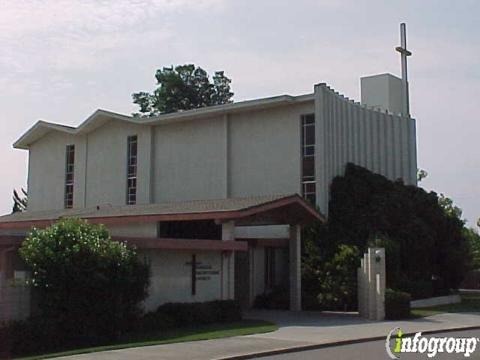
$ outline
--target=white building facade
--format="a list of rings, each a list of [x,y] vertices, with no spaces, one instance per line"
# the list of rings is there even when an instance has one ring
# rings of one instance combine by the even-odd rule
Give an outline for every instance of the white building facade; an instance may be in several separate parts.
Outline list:
[[[145,307],[150,310],[165,302],[210,300],[225,297],[225,278],[231,278],[229,298],[235,298],[235,290],[242,292],[242,303],[249,307],[257,295],[270,291],[290,277],[289,288],[292,297],[292,286],[300,294],[300,285],[292,282],[292,270],[299,283],[299,227],[304,223],[300,218],[291,223],[284,214],[292,215],[293,204],[285,205],[291,194],[298,194],[317,206],[322,214],[328,215],[329,185],[335,176],[341,175],[349,162],[365,167],[392,180],[402,179],[406,184],[416,184],[416,143],[415,120],[400,113],[402,100],[398,88],[400,79],[388,74],[362,79],[362,105],[337,93],[324,84],[315,85],[313,94],[298,96],[280,96],[162,115],[150,118],[136,118],[99,110],[76,128],[39,121],[13,145],[29,151],[28,182],[28,211],[22,215],[11,215],[0,218],[0,237],[24,235],[35,221],[45,221],[69,215],[89,218],[91,209],[114,212],[119,208],[127,217],[129,207],[149,216],[157,216],[157,220],[107,224],[113,237],[173,239],[183,231],[170,219],[161,205],[155,215],[148,212],[153,205],[177,203],[187,206],[192,201],[232,201],[220,205],[245,216],[247,209],[265,206],[272,202],[282,204],[278,209],[249,215],[248,221],[238,218],[224,222],[214,216],[201,220],[194,214],[191,221],[210,221],[208,225],[195,224],[179,238],[196,239],[194,235],[205,231],[204,240],[231,240],[248,243],[246,250],[233,249],[230,274],[224,274],[224,249],[192,252],[195,247],[185,248],[141,249],[152,266],[152,287]],[[295,208],[311,220],[315,217],[308,203],[295,200]],[[291,307],[300,309],[300,300],[291,298]],[[241,271],[240,263],[249,273],[239,277],[234,270]],[[239,203],[252,198],[258,199],[241,208]],[[192,261],[196,263],[198,274],[191,275]],[[248,291],[239,289],[239,281]],[[192,281],[198,287],[192,292]],[[292,239],[298,242],[292,249]]]

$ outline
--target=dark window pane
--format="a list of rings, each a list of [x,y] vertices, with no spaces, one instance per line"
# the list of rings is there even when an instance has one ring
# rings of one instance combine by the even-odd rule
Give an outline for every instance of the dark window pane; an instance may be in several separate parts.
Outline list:
[[[314,156],[315,154],[315,147],[314,145],[304,146],[304,151],[303,155],[306,157],[310,156]]]
[[[305,141],[304,145],[314,145],[315,143],[315,128],[313,125],[309,125],[304,127],[305,135]]]
[[[316,191],[316,185],[313,181],[312,183],[305,183],[304,186],[304,192],[307,193],[315,193]]]
[[[312,205],[316,205],[316,195],[314,194],[308,194],[306,197],[306,198]]]
[[[136,191],[137,183],[136,179],[137,175],[137,135],[127,137],[127,204],[136,204]]]
[[[314,157],[308,157],[303,159],[303,170],[302,175],[304,179],[310,177],[314,177],[315,175]]]
[[[307,115],[303,115],[302,119],[302,123],[305,124],[311,124],[315,122],[315,118],[314,114],[309,114]]]
[[[73,207],[74,175],[75,145],[66,145],[66,155],[65,178],[65,187],[64,204],[65,208],[69,208]]]

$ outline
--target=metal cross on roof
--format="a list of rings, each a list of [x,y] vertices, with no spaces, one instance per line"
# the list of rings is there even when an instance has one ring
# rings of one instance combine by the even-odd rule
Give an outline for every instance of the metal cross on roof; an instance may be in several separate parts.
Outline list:
[[[403,105],[404,115],[410,117],[409,104],[408,78],[407,71],[407,57],[413,54],[407,49],[406,32],[406,24],[401,22],[400,26],[401,46],[396,47],[396,51],[398,51],[401,55],[402,78],[403,86]]]

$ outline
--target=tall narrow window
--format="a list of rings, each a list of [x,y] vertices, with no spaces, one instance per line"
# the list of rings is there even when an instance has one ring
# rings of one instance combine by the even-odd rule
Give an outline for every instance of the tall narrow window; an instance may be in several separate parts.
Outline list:
[[[315,168],[315,118],[314,114],[310,114],[301,116],[301,133],[302,169],[302,195],[315,206],[316,202],[316,191]]]
[[[66,158],[65,181],[65,185],[64,204],[65,208],[72,208],[73,206],[74,179],[74,172],[75,150],[75,145],[66,145]]]
[[[135,135],[133,136],[129,136],[127,142],[127,200],[127,204],[130,205],[136,204],[137,180],[137,136]]]

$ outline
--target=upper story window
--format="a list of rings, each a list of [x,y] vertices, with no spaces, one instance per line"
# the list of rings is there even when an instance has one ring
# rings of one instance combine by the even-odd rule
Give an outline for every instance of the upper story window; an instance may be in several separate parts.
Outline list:
[[[136,204],[137,182],[137,135],[133,135],[128,137],[127,142],[127,201],[126,201],[128,205]]]
[[[315,118],[314,114],[301,115],[301,140],[302,162],[302,195],[313,204],[316,205],[316,190],[315,167]]]
[[[74,172],[75,150],[75,145],[66,145],[66,157],[65,180],[65,185],[64,204],[65,208],[73,208],[74,179]]]

